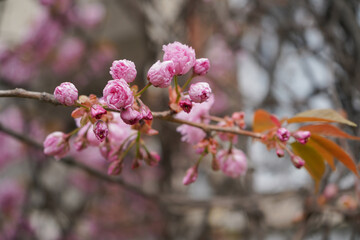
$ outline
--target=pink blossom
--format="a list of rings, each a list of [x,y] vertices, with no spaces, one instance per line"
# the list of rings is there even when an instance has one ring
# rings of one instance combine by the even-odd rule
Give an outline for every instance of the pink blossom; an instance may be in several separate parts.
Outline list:
[[[85,49],[85,45],[81,40],[77,38],[71,37],[62,42],[59,48],[57,53],[56,60],[53,67],[56,72],[61,73],[65,73],[72,69],[73,69],[79,64],[80,60],[84,53]]]
[[[67,154],[69,150],[69,145],[67,137],[67,135],[61,132],[57,131],[48,135],[45,140],[43,144],[44,148],[44,152],[46,155],[50,155],[56,157],[54,158],[59,159],[61,158]]]
[[[189,92],[190,99],[194,102],[199,103],[201,103],[207,100],[210,96],[212,91],[208,83],[204,82],[199,82],[194,84],[193,83],[190,87]]]
[[[107,125],[104,121],[100,120],[99,120],[94,124],[93,129],[93,131],[95,135],[100,142],[103,142],[106,138],[108,135],[108,129]]]
[[[334,198],[338,193],[338,188],[336,184],[328,184],[325,188],[323,192],[324,197],[329,200]]]
[[[301,168],[305,165],[305,162],[301,157],[296,155],[292,155],[291,157],[291,161],[292,161],[295,167],[300,169]]]
[[[96,27],[102,20],[104,17],[106,12],[104,7],[102,4],[93,2],[95,3],[89,3],[75,9],[76,19],[78,21],[76,21],[79,25],[89,29]]]
[[[245,174],[247,170],[247,162],[245,154],[240,150],[233,147],[230,153],[229,150],[227,150],[223,149],[219,151],[218,152],[216,156],[218,160],[220,165],[220,169],[227,175],[234,178],[241,176]]]
[[[188,169],[186,173],[186,174],[183,179],[183,183],[184,185],[188,185],[196,181],[198,176],[198,170],[197,165],[194,165],[194,166]]]
[[[105,101],[109,107],[118,110],[122,110],[124,109],[132,106],[134,99],[133,93],[129,87],[128,83],[123,79],[117,79],[115,80],[109,80],[103,91],[103,96]]]
[[[279,140],[284,142],[289,140],[290,136],[290,132],[285,128],[279,128],[276,133],[276,134],[279,139]]]
[[[55,88],[54,95],[55,99],[62,104],[69,106],[74,105],[78,97],[78,91],[76,87],[72,83],[68,82],[63,82],[59,86]]]
[[[107,112],[103,107],[98,104],[93,104],[95,105],[92,105],[90,112],[91,113],[91,117],[97,119],[101,119],[102,115],[106,114]]]
[[[119,60],[115,61],[112,63],[112,67],[110,67],[110,72],[109,72],[113,78],[114,79],[123,79],[128,83],[133,82],[135,79],[137,72],[135,66],[135,64],[131,61],[124,59],[123,60]]]
[[[153,118],[153,116],[149,108],[145,105],[141,105],[140,110],[141,118],[145,120],[152,120]]]
[[[209,59],[205,58],[199,58],[201,59],[196,59],[196,61],[194,67],[194,73],[198,75],[204,75],[209,71],[210,67],[210,63]]]
[[[183,99],[185,100],[181,100],[179,103],[179,106],[185,111],[183,112],[189,113],[191,111],[192,107],[192,102],[188,99]]]
[[[208,119],[210,109],[214,102],[214,98],[212,94],[208,101],[200,104],[201,103],[194,103],[192,109],[190,113],[181,112],[176,115],[177,118],[199,123],[208,123],[210,122],[209,117]],[[191,144],[196,144],[206,137],[206,135],[204,131],[198,128],[183,124],[178,127],[177,129],[178,133],[179,131],[182,135],[181,141],[187,142]]]
[[[312,134],[308,131],[296,131],[293,135],[293,136],[298,142],[302,144],[306,144],[311,135]]]
[[[184,44],[182,44],[178,42],[174,42],[167,45],[163,45],[163,49],[164,53],[163,60],[166,61],[171,60],[174,62],[175,68],[175,75],[182,75],[187,73],[195,64],[196,58],[194,49]]]
[[[276,149],[276,153],[279,158],[284,156],[284,150],[282,148],[278,147]]]
[[[170,86],[172,80],[175,73],[175,70],[173,61],[166,61],[162,62],[158,61],[156,63],[152,65],[148,72],[147,77],[148,80],[153,86],[163,88]]]
[[[139,122],[139,121],[142,117],[142,115],[137,111],[130,107],[122,111],[120,115],[122,120],[127,124],[132,125],[133,125]]]

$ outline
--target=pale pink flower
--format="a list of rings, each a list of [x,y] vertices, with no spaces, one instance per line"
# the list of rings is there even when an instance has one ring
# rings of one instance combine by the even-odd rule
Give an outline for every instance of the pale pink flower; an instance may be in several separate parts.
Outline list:
[[[133,125],[139,122],[139,121],[142,117],[142,115],[137,111],[130,107],[122,111],[120,115],[122,120],[127,124],[132,125]]]
[[[210,122],[209,117],[209,112],[214,102],[214,98],[213,95],[212,95],[207,102],[201,103],[194,103],[192,109],[190,113],[183,112],[177,113],[176,118],[187,120],[192,122],[203,123],[208,123]],[[198,128],[183,124],[178,127],[177,129],[178,133],[179,131],[182,135],[181,141],[187,142],[191,144],[196,144],[206,137],[206,135],[204,131]]]
[[[204,102],[205,101],[209,98],[212,92],[212,91],[208,83],[204,82],[200,82],[193,84],[190,86],[189,93],[190,98],[193,102],[200,103]]]
[[[290,132],[285,128],[279,128],[276,133],[276,134],[280,141],[284,142],[289,140],[290,136]]]
[[[73,69],[79,64],[80,60],[83,55],[85,51],[85,44],[80,39],[73,37],[71,37],[62,42],[57,52],[56,60],[53,67],[56,72],[61,73],[65,73],[72,69]]]
[[[186,173],[186,174],[183,179],[183,183],[184,185],[188,185],[196,181],[198,176],[198,170],[197,165],[194,165],[194,166],[188,169]]]
[[[205,58],[199,58],[201,59],[196,59],[196,61],[194,67],[194,73],[198,75],[204,75],[209,71],[210,67],[210,63],[209,59]]]
[[[175,75],[175,70],[173,61],[166,61],[162,62],[158,61],[152,65],[149,70],[147,76],[148,81],[154,86],[156,87],[165,88],[169,86],[170,86],[172,80],[174,75]]]
[[[292,155],[291,158],[291,160],[293,164],[295,167],[300,169],[301,168],[305,165],[305,161],[299,156],[295,155]]]
[[[338,188],[336,184],[328,184],[325,188],[323,192],[323,196],[327,199],[329,200],[335,198],[338,193]]]
[[[132,106],[134,99],[133,93],[129,87],[128,83],[123,79],[117,79],[115,80],[109,80],[103,91],[103,97],[105,101],[109,107],[118,110],[122,110],[124,109]]]
[[[59,86],[55,88],[54,95],[55,99],[62,104],[69,106],[74,105],[78,97],[78,91],[76,87],[72,83],[68,82],[63,82]]]
[[[59,159],[61,158],[67,154],[69,150],[69,145],[67,137],[67,135],[62,132],[57,131],[48,135],[45,140],[43,144],[44,148],[44,152],[46,155],[50,155],[56,157],[54,158]]]
[[[233,147],[230,153],[229,150],[227,150],[223,149],[219,151],[218,152],[216,156],[218,160],[220,165],[220,169],[227,175],[234,178],[241,176],[246,174],[247,168],[247,162],[245,154],[240,150]]]
[[[112,67],[110,67],[110,72],[109,72],[113,78],[114,79],[123,79],[128,83],[133,82],[135,79],[137,73],[134,62],[124,59],[122,60],[117,60],[112,63]]]
[[[75,11],[76,17],[76,21],[79,25],[89,29],[96,27],[102,20],[105,16],[106,10],[103,5],[99,3],[93,2],[94,3],[89,3],[76,8]]]
[[[293,135],[293,136],[298,142],[302,144],[306,144],[311,135],[312,134],[308,131],[296,131]]]
[[[195,64],[196,58],[194,49],[184,44],[182,44],[178,42],[174,42],[167,45],[163,45],[163,49],[164,53],[163,60],[166,61],[171,60],[174,62],[175,68],[175,75],[182,75],[187,73]]]
[[[100,120],[98,120],[93,126],[93,131],[95,135],[100,142],[103,142],[106,138],[108,135],[108,129],[107,125],[104,121]]]
[[[95,104],[91,106],[91,111],[90,109],[91,117],[97,119],[101,119],[102,115],[106,114],[107,112],[102,106],[98,104]]]

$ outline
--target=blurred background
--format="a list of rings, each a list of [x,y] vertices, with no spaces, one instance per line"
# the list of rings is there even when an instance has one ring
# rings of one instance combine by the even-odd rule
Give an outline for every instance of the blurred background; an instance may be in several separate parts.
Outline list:
[[[145,86],[147,70],[154,62],[162,58],[162,45],[178,41],[195,48],[197,58],[206,57],[210,59],[212,69],[205,77],[197,77],[194,81],[209,81],[216,99],[211,113],[223,117],[237,111],[244,111],[247,125],[250,130],[254,110],[262,108],[280,117],[289,117],[301,111],[312,109],[331,108],[343,113],[352,121],[360,125],[360,3],[356,0],[153,0],[108,0],[104,1],[72,0],[1,0],[0,5],[0,89],[24,88],[29,90],[52,93],[55,87],[65,81],[73,82],[84,96],[93,93],[99,96],[110,77],[109,69],[113,60],[128,59],[134,62],[138,73],[135,83],[141,87]],[[219,239],[360,239],[359,180],[339,163],[335,172],[328,169],[317,193],[314,189],[314,182],[304,169],[296,170],[288,159],[279,159],[274,152],[268,152],[265,146],[248,138],[240,137],[237,145],[248,155],[249,170],[245,177],[233,179],[211,169],[210,159],[206,159],[200,168],[198,181],[188,187],[181,184],[186,170],[198,159],[192,146],[181,142],[176,124],[155,120],[153,127],[161,133],[146,140],[148,145],[160,154],[161,160],[158,167],[143,166],[131,171],[131,159],[120,176],[125,181],[157,195],[162,201],[158,202],[88,175],[82,171],[45,158],[43,154],[0,132],[0,239]],[[22,133],[40,142],[52,131],[70,132],[76,125],[70,114],[72,109],[24,99],[0,99],[0,121],[4,126]],[[106,173],[107,164],[97,149],[90,147],[80,152],[72,151],[73,158]],[[149,88],[142,100],[154,111],[167,110],[168,90]],[[359,163],[359,143],[340,141],[340,145]],[[359,128],[343,128],[350,134],[359,136]],[[181,84],[186,80],[186,76],[180,79]]]

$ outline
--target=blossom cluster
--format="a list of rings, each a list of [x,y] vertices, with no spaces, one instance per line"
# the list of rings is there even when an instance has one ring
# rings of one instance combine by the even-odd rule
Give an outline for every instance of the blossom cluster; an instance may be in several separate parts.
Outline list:
[[[134,154],[131,168],[138,168],[142,161],[151,166],[156,165],[160,159],[160,155],[149,150],[142,138],[143,135],[154,135],[158,132],[152,128],[153,115],[148,106],[143,103],[140,96],[151,86],[169,89],[169,104],[170,112],[175,118],[194,123],[203,124],[208,124],[212,121],[210,112],[215,100],[208,82],[199,82],[191,84],[193,77],[205,75],[209,71],[210,63],[207,58],[196,58],[194,49],[177,41],[163,46],[164,55],[162,61],[158,60],[149,69],[147,75],[148,84],[140,91],[136,85],[131,85],[136,78],[137,72],[135,63],[126,59],[113,61],[109,72],[113,80],[108,81],[103,90],[103,96],[99,98],[94,95],[86,96],[78,95],[78,91],[73,83],[65,82],[56,87],[54,94],[55,100],[64,105],[78,107],[72,112],[72,116],[76,121],[78,128],[68,134],[57,131],[48,135],[44,142],[44,153],[59,159],[65,156],[69,151],[71,144],[78,152],[90,146],[96,146],[104,158],[108,160],[108,174],[114,175],[121,174],[125,157],[134,148]],[[238,141],[236,135],[229,133],[216,133],[209,135],[200,128],[184,124],[176,129],[181,133],[183,141],[195,145],[196,151],[200,156],[193,167],[189,168],[183,180],[184,185],[192,183],[197,179],[199,165],[204,157],[210,154],[212,158],[212,169],[221,170],[230,177],[238,177],[244,175],[247,169],[247,162],[245,154],[233,145]],[[230,117],[217,119],[218,126],[239,129],[245,129],[244,113],[236,112]],[[181,87],[177,77],[186,76],[192,69],[191,74]],[[70,145],[70,139],[74,135],[74,140]],[[219,141],[223,142],[222,146]]]

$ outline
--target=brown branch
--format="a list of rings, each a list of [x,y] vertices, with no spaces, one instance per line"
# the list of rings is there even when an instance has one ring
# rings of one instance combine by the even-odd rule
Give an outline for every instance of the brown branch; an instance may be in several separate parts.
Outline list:
[[[170,111],[166,111],[162,112],[152,112],[154,118],[176,123],[182,124],[186,124],[204,130],[205,132],[209,132],[213,131],[230,133],[247,136],[260,139],[262,138],[262,134],[258,133],[255,133],[251,131],[243,130],[235,128],[222,127],[214,125],[208,124],[198,123],[176,118],[172,115],[174,114]],[[63,105],[57,101],[52,94],[46,93],[34,92],[25,90],[23,89],[17,88],[10,90],[0,90],[0,97],[7,97],[28,98],[35,99],[41,101],[49,103],[56,105]],[[73,107],[77,107],[75,104]],[[116,111],[115,109],[111,111]]]
[[[110,183],[116,184],[121,186],[125,189],[137,194],[141,196],[158,202],[159,200],[157,195],[144,192],[143,190],[135,186],[129,184],[125,182],[119,178],[107,175],[85,164],[67,157],[68,158],[63,158],[57,162],[64,164],[68,166],[80,169],[84,171],[90,175],[98,178]],[[26,136],[16,132],[10,129],[5,127],[0,123],[0,131],[21,141],[39,150],[43,150],[43,145]]]

